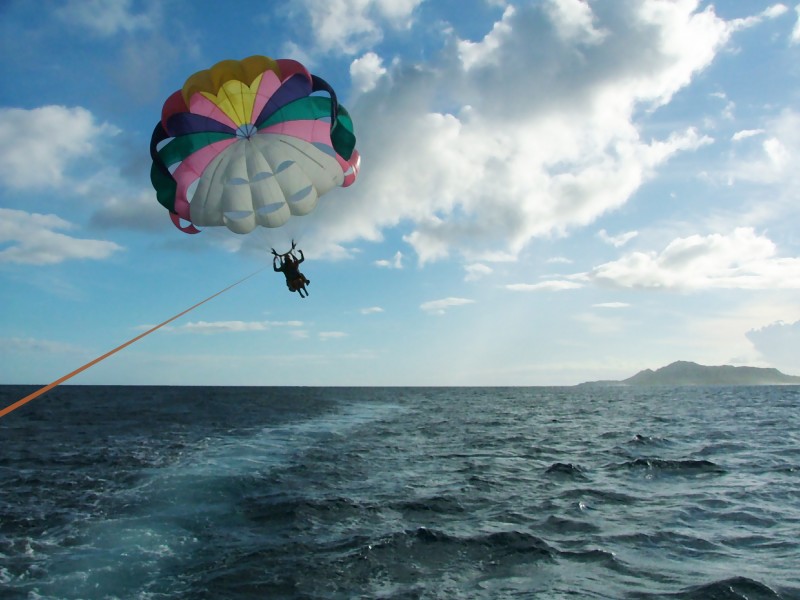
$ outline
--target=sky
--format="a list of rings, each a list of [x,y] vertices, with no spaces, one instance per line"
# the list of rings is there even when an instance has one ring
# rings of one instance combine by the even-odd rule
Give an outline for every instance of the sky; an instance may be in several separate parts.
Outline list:
[[[69,380],[77,384],[227,385],[570,385],[596,379],[620,379],[679,360],[776,368],[800,376],[800,4],[750,0],[619,0],[317,0],[221,2],[202,0],[4,0],[0,5],[0,269],[0,384],[47,384],[227,287],[239,284]],[[353,118],[362,165],[356,183],[324,195],[313,214],[243,236],[212,226],[193,236],[175,229],[150,184],[149,139],[165,101],[192,74],[218,62],[257,54],[298,60],[330,83]],[[304,252],[309,298],[290,293],[271,265],[270,247],[286,251],[292,238]]]

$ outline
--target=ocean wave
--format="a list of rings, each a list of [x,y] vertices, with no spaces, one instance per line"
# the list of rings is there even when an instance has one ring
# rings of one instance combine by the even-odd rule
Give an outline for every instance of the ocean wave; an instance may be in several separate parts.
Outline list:
[[[413,499],[390,504],[392,508],[403,513],[428,513],[451,514],[463,513],[465,510],[464,506],[455,498],[438,495]]]
[[[409,551],[416,547],[434,545],[441,547],[444,552],[447,547],[457,547],[462,552],[476,552],[490,560],[509,555],[520,554],[532,555],[538,559],[551,560],[560,552],[540,538],[532,534],[515,530],[482,533],[466,536],[458,536],[436,528],[419,527],[390,534],[375,542],[369,544],[367,550],[398,549]]]
[[[731,578],[691,587],[671,595],[668,597],[684,600],[783,600],[798,597],[793,594],[789,596],[781,593],[760,582],[741,576]]]
[[[723,456],[730,456],[748,450],[748,446],[745,442],[729,441],[721,441],[706,445],[698,451],[693,454],[700,457],[720,455]]]
[[[722,474],[727,471],[712,461],[706,460],[680,459],[638,458],[610,466],[613,468],[622,469],[656,471],[674,474]]]
[[[639,498],[627,493],[609,490],[594,488],[570,488],[561,492],[560,497],[569,500],[588,500],[592,503],[597,504],[623,505],[627,506],[638,502]]]
[[[714,557],[724,559],[732,557],[722,545],[699,536],[693,536],[672,530],[659,530],[650,532],[641,532],[613,535],[608,537],[608,541],[632,547],[649,548],[661,548],[675,551],[679,550],[693,557],[699,557],[707,559]]]
[[[669,445],[672,443],[669,439],[656,436],[649,436],[636,433],[628,443],[639,446],[656,446]]]
[[[540,528],[544,531],[561,535],[598,533],[601,529],[596,525],[589,522],[570,519],[553,515],[551,515],[540,522]]]
[[[570,463],[564,463],[559,462],[551,464],[546,470],[545,473],[551,475],[567,477],[584,480],[587,479],[584,473],[584,470],[581,466]]]

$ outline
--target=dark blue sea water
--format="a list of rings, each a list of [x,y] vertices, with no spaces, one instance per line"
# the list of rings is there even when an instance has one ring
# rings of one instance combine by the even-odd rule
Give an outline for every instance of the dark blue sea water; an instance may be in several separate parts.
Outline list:
[[[0,598],[7,599],[483,598],[800,599],[800,387],[632,388],[246,388],[61,386],[0,420]],[[0,386],[0,406],[6,406],[34,388]]]

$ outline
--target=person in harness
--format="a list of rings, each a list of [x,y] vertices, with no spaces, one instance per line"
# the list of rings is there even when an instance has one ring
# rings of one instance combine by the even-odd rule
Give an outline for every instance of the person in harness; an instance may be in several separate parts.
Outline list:
[[[273,247],[272,252],[274,256],[273,263],[273,268],[275,272],[282,272],[286,279],[287,288],[292,292],[298,292],[302,298],[308,296],[308,291],[305,286],[311,283],[299,270],[299,266],[304,260],[304,255],[302,250],[298,250],[300,257],[299,259],[293,254],[297,244],[292,240],[292,247],[290,251],[284,254],[278,254]]]

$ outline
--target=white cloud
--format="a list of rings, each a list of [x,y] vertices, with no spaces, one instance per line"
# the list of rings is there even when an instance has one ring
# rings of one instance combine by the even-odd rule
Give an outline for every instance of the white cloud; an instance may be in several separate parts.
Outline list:
[[[775,244],[765,236],[756,234],[752,228],[738,228],[728,235],[714,234],[705,236],[695,235],[674,240],[661,252],[634,252],[626,255],[618,260],[595,267],[588,275],[589,279],[599,284],[625,288],[663,289],[667,290],[742,289],[800,289],[800,258],[777,258]]]
[[[759,14],[747,17],[732,20],[731,25],[733,29],[738,30],[745,29],[757,25],[767,19],[773,19],[781,16],[790,10],[784,5],[779,3],[770,6],[765,9]]]
[[[764,136],[764,140],[759,147],[748,147],[743,154],[736,157],[725,176],[730,183],[739,180],[756,182],[764,184],[777,184],[786,189],[800,190],[800,113],[787,109],[766,123],[764,130],[755,130]]]
[[[763,147],[771,165],[777,170],[783,170],[787,165],[791,159],[791,153],[788,148],[784,145],[782,141],[776,138],[770,138],[764,142]]]
[[[545,7],[561,39],[568,42],[575,42],[593,45],[601,42],[608,33],[608,31],[595,28],[595,18],[589,3],[582,0],[549,0]]]
[[[97,151],[97,146],[104,136],[117,134],[118,130],[107,124],[98,125],[90,112],[82,107],[71,108],[51,105],[33,109],[0,108],[0,181],[15,188],[38,188],[59,186],[64,183],[66,170],[80,160],[93,156]]]
[[[56,341],[31,338],[0,338],[0,351],[13,354],[24,353],[32,353],[36,355],[51,354],[84,354],[85,350],[72,344]]]
[[[154,190],[148,189],[135,196],[127,197],[112,195],[105,200],[104,205],[93,214],[90,220],[90,226],[101,229],[131,229],[145,231],[165,231],[165,224],[169,223],[168,212],[156,201]]]
[[[170,330],[179,332],[201,334],[237,333],[259,331],[265,331],[275,327],[280,327],[284,326],[293,327],[302,327],[303,323],[299,321],[288,321],[284,322],[276,321],[249,321],[232,320],[228,321],[216,321],[210,322],[204,321],[190,322],[175,328],[170,328]],[[153,326],[144,326],[141,328],[149,328]]]
[[[789,374],[800,375],[800,321],[789,323],[779,321],[766,326],[748,331],[746,335],[760,353],[771,363],[781,368],[790,369]]]
[[[426,302],[420,305],[420,309],[430,314],[443,314],[450,308],[457,306],[461,306],[474,303],[474,300],[455,297],[450,297],[442,299]]]
[[[526,283],[511,284],[505,285],[506,289],[513,291],[529,292],[534,291],[561,291],[582,288],[583,284],[574,281],[560,280],[551,280],[533,284],[524,284]]]
[[[572,228],[583,226],[620,207],[672,157],[712,143],[711,138],[688,126],[656,139],[642,139],[637,115],[664,103],[708,66],[730,37],[733,27],[709,9],[698,11],[696,2],[648,2],[608,3],[583,19],[604,36],[593,36],[590,49],[584,37],[567,37],[540,2],[509,8],[480,42],[456,39],[443,51],[441,60],[427,66],[394,63],[371,91],[360,95],[352,111],[358,114],[359,148],[365,161],[358,183],[337,198],[336,209],[321,206],[326,229],[318,231],[329,246],[357,238],[380,239],[380,229],[405,224],[413,229],[403,238],[416,251],[420,264],[458,253],[469,262],[486,262],[488,255],[502,248],[513,257],[533,238],[563,234]],[[584,12],[595,5],[588,4],[571,7]]]
[[[347,334],[343,332],[339,331],[325,331],[319,333],[319,339],[322,341],[326,341],[334,339],[339,339],[347,336]]]
[[[721,118],[731,121],[735,118],[734,112],[735,108],[735,103],[728,99],[727,95],[723,92],[715,92],[710,95],[713,97],[719,99],[725,103],[721,112]]]
[[[800,112],[793,109],[785,109],[765,120],[760,128],[751,130],[759,134],[746,142],[743,137],[736,143],[731,145],[728,163],[723,169],[709,174],[709,182],[728,186],[730,190],[749,189],[749,197],[741,205],[735,222],[762,227],[767,226],[780,229],[786,227],[799,216],[797,199],[800,195]],[[715,224],[714,229],[728,228]],[[740,186],[742,182],[755,185]]]
[[[599,308],[618,309],[627,308],[631,306],[629,303],[621,302],[608,302],[602,303],[593,304],[592,307]]]
[[[708,66],[733,32],[745,26],[736,21],[726,22],[715,15],[713,6],[708,6],[705,10],[698,12],[698,2],[694,0],[686,0],[679,2],[668,2],[655,0],[639,3],[638,17],[651,33],[661,36],[653,45],[659,54],[656,61],[660,68],[652,77],[645,77],[642,82],[646,87],[641,91],[663,102],[668,101],[675,92],[689,83],[694,74]]]
[[[159,2],[150,3],[146,12],[133,13],[131,5],[133,0],[67,0],[66,4],[57,10],[57,14],[67,22],[86,28],[102,36],[110,36],[122,31],[129,33],[139,30],[149,30],[155,28],[158,16]]]
[[[754,344],[747,336],[747,332],[759,328],[765,323],[773,323],[783,315],[792,319],[800,319],[800,310],[793,293],[761,293],[740,295],[741,301],[728,302],[736,296],[729,295],[726,301],[714,305],[713,311],[704,311],[700,314],[686,313],[683,325],[676,324],[672,337],[663,340],[665,344],[692,348],[688,353],[689,359],[704,364],[748,364],[754,366],[778,366],[767,362]],[[680,358],[684,358],[688,355],[684,353]]]
[[[466,272],[465,281],[475,281],[489,275],[493,272],[493,268],[481,263],[474,263],[465,266],[464,268]]]
[[[739,131],[733,134],[731,140],[735,142],[765,133],[763,129],[749,129]]]
[[[121,246],[109,241],[74,238],[56,231],[74,228],[73,224],[53,214],[46,215],[10,209],[0,208],[0,248],[0,263],[10,263],[35,265],[56,264],[69,260],[102,260],[121,250]]]
[[[764,17],[769,18],[776,18],[788,12],[789,8],[785,5],[781,3],[777,3],[767,8],[761,13]]]
[[[795,8],[797,15],[797,19],[791,34],[790,41],[793,45],[794,44],[800,43],[800,3]]]
[[[376,306],[372,306],[374,307],[362,308],[359,312],[364,315],[376,314],[384,312],[383,308]]]
[[[606,335],[620,332],[624,327],[624,321],[616,317],[600,316],[590,313],[583,313],[574,316],[573,319],[583,324],[589,332],[602,335]]]
[[[369,52],[352,62],[350,68],[350,73],[355,89],[361,92],[366,92],[372,90],[376,85],[379,79],[386,74],[387,70],[382,64],[382,60],[378,55],[373,52]]]
[[[209,334],[239,332],[262,331],[267,330],[270,325],[266,322],[225,321],[207,322],[202,320],[197,322],[190,322],[182,326],[180,330],[190,333]]]
[[[484,66],[488,64],[496,64],[496,53],[507,37],[511,35],[512,29],[508,22],[517,10],[512,6],[507,6],[501,20],[495,23],[491,31],[485,36],[481,42],[472,42],[468,40],[460,40],[457,45],[458,53],[463,69],[468,71],[476,66]]]
[[[403,269],[402,261],[403,257],[402,253],[398,250],[391,261],[384,259],[374,261],[374,264],[379,267],[397,269]]]
[[[302,0],[315,33],[314,40],[322,51],[334,50],[348,54],[353,54],[380,41],[384,35],[381,28],[384,25],[397,29],[405,29],[411,26],[413,13],[422,0]]]
[[[614,236],[609,235],[603,228],[597,235],[602,241],[615,247],[622,247],[629,241],[639,235],[637,231],[632,231]]]

